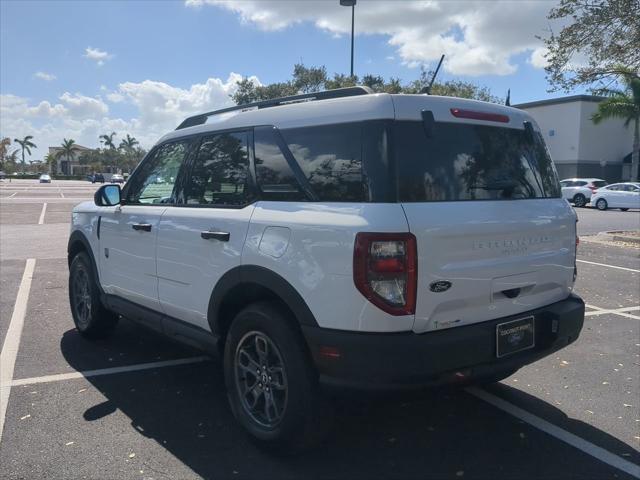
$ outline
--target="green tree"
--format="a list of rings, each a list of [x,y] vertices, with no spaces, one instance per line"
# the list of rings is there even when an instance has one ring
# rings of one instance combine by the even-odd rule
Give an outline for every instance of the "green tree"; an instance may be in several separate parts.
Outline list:
[[[47,167],[49,173],[52,174],[56,174],[57,160],[56,156],[51,154],[47,154],[44,158],[44,162]]]
[[[71,163],[73,154],[78,148],[74,139],[68,139],[64,138],[59,151],[56,154],[56,159],[61,157],[65,157],[69,166]],[[67,172],[62,172],[64,173],[71,174],[71,169]]]
[[[22,173],[25,174],[25,149],[30,157],[31,153],[31,148],[38,148],[32,141],[33,137],[32,135],[28,135],[21,139],[14,139],[14,141],[20,145],[21,155],[22,160],[21,161],[22,169]]]
[[[552,91],[563,89],[567,92],[581,85],[592,85],[598,82],[613,82],[618,75],[625,75],[620,65],[635,71],[640,71],[640,0],[561,0],[559,5],[549,12],[548,19],[565,23],[558,33],[552,32],[543,40],[548,51],[546,58],[548,64],[545,69]]]
[[[268,85],[258,85],[246,77],[237,82],[237,91],[230,97],[237,105],[303,93],[311,93],[319,91],[363,85],[367,86],[376,92],[397,93],[421,93],[430,83],[433,73],[422,67],[420,77],[403,86],[401,79],[392,77],[387,83],[381,75],[369,74],[365,75],[361,78],[356,75],[352,76],[336,73],[329,79],[325,67],[307,67],[302,64],[296,64],[290,81],[276,83]],[[488,88],[459,80],[450,80],[433,84],[432,93],[436,95],[454,96],[474,99],[496,103],[502,103],[502,99],[492,95]]]
[[[124,165],[121,165],[122,168],[130,171],[137,163],[137,154],[136,147],[139,143],[136,138],[126,134],[126,138],[122,139],[119,148],[122,153],[124,161]]]
[[[113,140],[116,135],[116,132],[112,132],[111,134],[104,134],[99,136],[100,143],[104,146],[104,148],[112,150],[115,150],[116,148],[115,144]]]
[[[317,92],[323,89],[327,78],[327,74],[325,66],[317,67],[306,67],[301,63],[294,65],[293,78],[292,83],[294,88],[300,93],[310,93]]]
[[[632,181],[636,181],[640,180],[639,172],[640,156],[640,78],[637,73],[630,70],[619,67],[624,72],[621,76],[621,82],[624,86],[624,90],[614,89],[604,89],[598,90],[598,93],[605,95],[607,98],[598,104],[598,108],[596,112],[592,117],[592,121],[596,124],[610,118],[616,118],[623,119],[627,127],[632,121],[634,130],[632,153],[631,174]]]

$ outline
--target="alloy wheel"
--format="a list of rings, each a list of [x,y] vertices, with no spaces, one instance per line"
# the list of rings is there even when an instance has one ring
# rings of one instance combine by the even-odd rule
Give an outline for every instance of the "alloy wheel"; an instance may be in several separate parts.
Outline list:
[[[275,343],[263,332],[251,331],[243,336],[237,345],[234,364],[236,386],[242,408],[251,419],[262,427],[270,429],[275,427],[281,422],[287,406],[288,394],[288,385],[285,367],[282,357]]]

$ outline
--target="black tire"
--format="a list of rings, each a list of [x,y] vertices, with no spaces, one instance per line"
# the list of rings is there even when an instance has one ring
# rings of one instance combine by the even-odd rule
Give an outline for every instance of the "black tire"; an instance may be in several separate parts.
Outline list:
[[[620,208],[621,211],[625,212],[629,210],[629,208]]]
[[[600,198],[596,203],[596,208],[599,210],[603,211],[607,210],[608,206],[608,205],[607,201],[603,198]]]
[[[587,204],[586,198],[583,194],[579,193],[573,197],[573,202],[576,208],[577,207],[583,207]]]
[[[86,338],[95,339],[104,338],[111,334],[118,322],[118,315],[106,309],[101,302],[99,289],[96,283],[92,264],[86,252],[80,252],[74,258],[71,264],[69,276],[69,297],[71,313],[76,327],[79,333]]]
[[[231,409],[235,417],[258,445],[275,453],[290,454],[306,450],[320,442],[328,431],[331,417],[327,401],[322,396],[318,385],[317,376],[305,347],[304,338],[278,306],[268,302],[259,302],[248,306],[237,315],[233,321],[226,339],[224,357],[224,370],[227,393]]]

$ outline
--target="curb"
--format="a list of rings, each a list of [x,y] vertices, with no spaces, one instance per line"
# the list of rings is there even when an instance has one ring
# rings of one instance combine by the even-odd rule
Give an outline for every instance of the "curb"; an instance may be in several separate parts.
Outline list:
[[[623,235],[627,232],[617,231],[609,231],[607,232],[599,232],[597,236],[603,240],[630,243],[640,245],[640,237],[636,236]]]

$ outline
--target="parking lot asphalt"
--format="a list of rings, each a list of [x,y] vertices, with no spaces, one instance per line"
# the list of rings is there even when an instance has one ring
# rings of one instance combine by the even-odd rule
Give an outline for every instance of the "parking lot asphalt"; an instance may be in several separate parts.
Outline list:
[[[113,338],[91,343],[75,333],[68,305],[66,249],[71,207],[83,199],[90,199],[97,186],[84,182],[55,182],[48,186],[26,181],[0,182],[0,339],[4,356],[8,338],[12,344],[23,292],[20,287],[29,258],[35,260],[12,376],[1,386],[4,399],[8,398],[0,440],[0,479],[58,478],[139,479],[197,478],[484,478],[499,479],[558,478],[640,478],[640,249],[586,241],[579,246],[577,291],[588,305],[583,332],[574,345],[522,369],[498,384],[482,388],[448,389],[389,396],[355,394],[335,399],[335,428],[326,443],[314,451],[295,457],[275,457],[256,448],[237,426],[228,407],[219,359],[205,357],[199,352],[171,342],[122,319]],[[579,209],[581,233],[627,228],[640,218],[639,212],[601,212]]]

